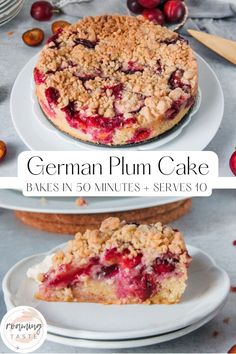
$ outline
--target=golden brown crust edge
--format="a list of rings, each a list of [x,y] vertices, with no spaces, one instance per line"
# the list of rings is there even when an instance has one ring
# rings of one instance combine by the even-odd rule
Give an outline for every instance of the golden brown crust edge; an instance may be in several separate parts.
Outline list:
[[[83,234],[79,232],[75,235],[75,239],[68,242],[67,247],[65,251],[60,251],[54,258],[54,265],[55,269],[60,263],[71,263],[71,261],[82,263],[88,257],[93,257],[99,255],[107,249],[110,248],[116,248],[121,251],[125,248],[128,248],[130,252],[130,256],[135,256],[140,249],[145,252],[146,248],[151,260],[155,258],[159,254],[170,252],[178,254],[182,254],[186,249],[182,233],[177,230],[173,230],[171,227],[158,223],[150,225],[141,225],[129,224],[115,217],[111,217],[104,220],[101,224],[100,229],[92,230],[86,230]]]

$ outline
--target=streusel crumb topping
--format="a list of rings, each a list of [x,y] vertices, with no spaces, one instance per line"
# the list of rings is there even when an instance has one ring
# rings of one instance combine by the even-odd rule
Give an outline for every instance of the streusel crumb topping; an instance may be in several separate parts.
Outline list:
[[[186,41],[182,37],[166,28],[156,25],[142,17],[135,17],[114,15],[110,16],[88,17],[58,33],[50,39],[41,54],[37,68],[45,77],[45,86],[58,90],[57,104],[60,109],[67,107],[70,102],[74,103],[77,109],[83,109],[87,116],[98,114],[106,118],[114,118],[119,114],[123,114],[128,120],[135,112],[138,122],[151,122],[161,116],[171,107],[173,102],[183,97],[188,98],[196,94],[197,84],[197,64],[192,50]],[[181,85],[175,87],[175,79],[170,77],[178,70],[178,79],[181,80]]]
[[[169,252],[179,256],[187,250],[182,235],[179,231],[175,230],[168,226],[163,225],[159,223],[148,225],[144,225],[128,224],[124,221],[120,221],[120,219],[115,217],[111,217],[103,221],[99,230],[88,230],[83,234],[78,232],[75,236],[75,239],[69,242],[65,251],[59,251],[54,257],[53,261],[55,268],[62,263],[73,263],[80,264],[87,261],[88,257],[100,256],[108,249],[116,248],[117,250],[122,252],[125,248],[130,251],[127,257],[132,257],[137,255],[141,251],[145,257],[151,261],[159,255]]]

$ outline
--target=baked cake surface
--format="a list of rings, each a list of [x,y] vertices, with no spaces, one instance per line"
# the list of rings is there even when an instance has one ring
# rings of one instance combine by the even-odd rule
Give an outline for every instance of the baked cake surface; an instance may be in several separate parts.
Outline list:
[[[40,283],[36,298],[47,301],[60,301],[95,302],[107,304],[137,304],[141,303],[168,304],[178,303],[186,287],[187,269],[191,259],[188,254],[182,234],[168,226],[164,226],[160,223],[148,225],[127,224],[114,217],[103,220],[99,230],[88,230],[83,234],[77,233],[74,240],[69,242],[65,251],[58,251],[53,257],[52,264],[47,272],[39,273],[37,277]]]
[[[106,15],[95,17],[87,17],[52,36],[42,51],[34,72],[34,77],[36,85],[36,94],[42,109],[49,120],[62,131],[80,140],[99,144],[112,145],[122,145],[142,142],[158,136],[172,128],[184,118],[194,103],[197,94],[198,82],[197,65],[195,56],[187,41],[176,33],[171,31],[166,28],[156,25],[140,16],[136,17],[112,15]]]

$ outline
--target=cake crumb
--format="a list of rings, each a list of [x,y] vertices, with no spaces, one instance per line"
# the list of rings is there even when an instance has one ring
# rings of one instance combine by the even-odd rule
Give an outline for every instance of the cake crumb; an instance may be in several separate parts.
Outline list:
[[[230,320],[230,318],[228,317],[224,319],[223,321],[224,322],[222,323],[229,324]]]
[[[215,330],[212,334],[212,337],[216,338],[219,334],[219,332]]]
[[[87,206],[87,201],[83,198],[77,198],[75,202],[77,206],[82,207]]]
[[[10,37],[15,33],[13,31],[9,31],[8,33],[7,31],[7,35]]]

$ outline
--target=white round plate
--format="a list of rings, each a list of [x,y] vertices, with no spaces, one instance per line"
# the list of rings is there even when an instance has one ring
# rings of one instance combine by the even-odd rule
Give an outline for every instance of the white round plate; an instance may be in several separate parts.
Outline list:
[[[78,207],[76,204],[77,197],[48,197],[44,198],[36,197],[24,197],[21,191],[15,190],[0,190],[0,207],[13,210],[18,210],[32,212],[56,213],[67,214],[85,214],[102,213],[134,210],[156,206],[174,202],[185,199],[186,198],[180,197],[114,197],[116,198],[108,197],[89,197],[85,198],[87,202],[87,206],[83,207]]]
[[[4,5],[10,3],[8,2],[13,2],[13,3],[18,0],[0,0],[0,6],[6,6]]]
[[[2,3],[0,3],[0,16],[5,13],[7,14],[9,12],[22,2],[22,0],[6,0]]]
[[[0,20],[1,22],[4,21],[15,14],[15,11],[16,13],[21,6],[22,8],[23,0],[22,0],[20,1],[19,1],[15,3],[8,6],[2,10],[0,12]]]
[[[217,266],[212,258],[202,251],[192,246],[188,246],[189,253],[193,258],[189,271],[189,277],[187,289],[180,303],[175,305],[110,305],[106,305],[87,303],[49,303],[37,300],[33,296],[37,288],[37,284],[33,280],[27,279],[26,272],[29,267],[42,261],[46,254],[37,255],[24,259],[11,268],[4,278],[3,283],[3,288],[4,296],[7,308],[9,309],[15,306],[26,305],[36,307],[44,316],[48,325],[48,331],[53,334],[80,339],[101,340],[117,340],[132,339],[150,336],[154,336],[174,331],[186,327],[195,323],[210,315],[213,312],[225,301],[228,294],[230,285],[229,278],[226,272]]]
[[[38,57],[34,56],[26,65],[19,74],[14,84],[11,95],[10,107],[13,123],[17,132],[23,141],[30,149],[34,150],[61,151],[101,149],[110,149],[102,147],[85,144],[66,136],[51,126],[42,113],[36,101],[35,96],[32,103],[33,90],[32,79],[32,73]],[[219,82],[215,74],[208,64],[197,54],[199,69],[199,85],[202,98],[201,106],[189,123],[180,133],[178,136],[164,145],[165,150],[179,151],[190,150],[194,151],[204,149],[214,137],[220,125],[223,116],[224,104],[224,99],[222,90]],[[160,150],[164,146],[159,147],[156,141],[149,143],[133,147],[127,147],[122,149],[147,150]]]
[[[10,8],[14,7],[16,3],[17,4],[18,2],[18,4],[23,0],[5,0],[4,2],[0,2],[0,14],[4,13],[6,11]]]
[[[172,340],[181,337],[190,333],[198,329],[207,323],[215,317],[225,304],[223,303],[219,308],[210,315],[200,321],[193,324],[182,329],[165,334],[157,336],[148,337],[139,339],[135,339],[115,341],[100,341],[80,339],[67,337],[63,336],[59,336],[54,334],[48,333],[47,340],[60,344],[76,347],[81,347],[95,349],[122,349],[142,347],[151,345],[158,344]]]

